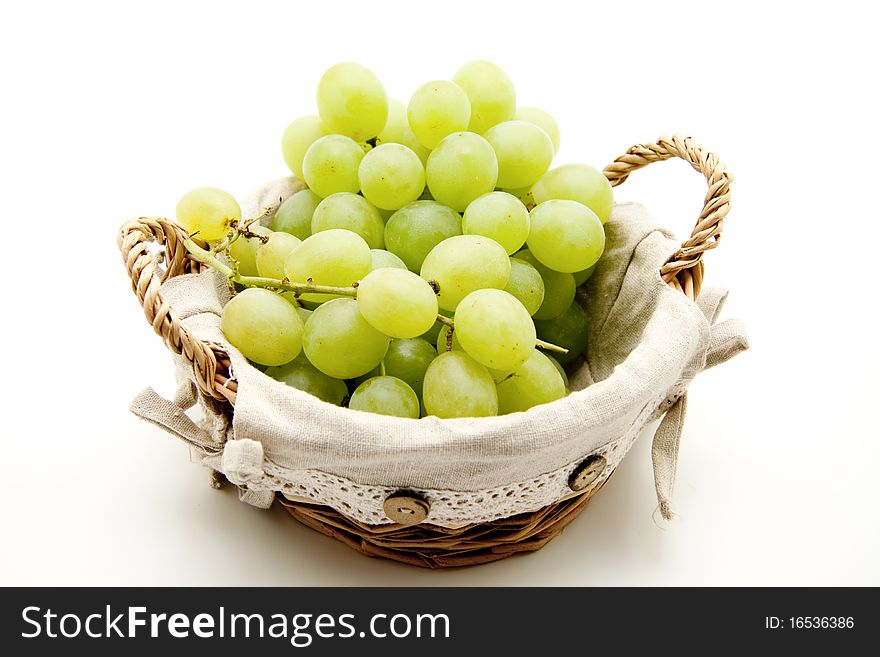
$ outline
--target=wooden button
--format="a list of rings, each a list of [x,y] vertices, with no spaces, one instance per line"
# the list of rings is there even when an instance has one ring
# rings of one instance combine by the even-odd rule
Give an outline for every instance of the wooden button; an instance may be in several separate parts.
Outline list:
[[[425,501],[409,493],[400,492],[393,494],[386,499],[384,503],[384,511],[387,517],[394,522],[401,525],[407,526],[419,524],[427,518],[429,506]]]
[[[585,489],[597,479],[605,469],[607,462],[603,456],[599,455],[592,455],[583,461],[574,471],[569,481],[570,488],[574,491],[580,491]]]

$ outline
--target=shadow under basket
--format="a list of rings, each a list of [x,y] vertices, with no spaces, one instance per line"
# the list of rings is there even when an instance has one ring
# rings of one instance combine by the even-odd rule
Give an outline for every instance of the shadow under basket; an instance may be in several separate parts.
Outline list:
[[[384,511],[391,524],[367,524],[312,500],[274,492],[274,502],[282,505],[294,519],[368,556],[386,558],[416,566],[438,568],[465,566],[495,561],[522,552],[536,551],[564,530],[608,480],[608,469],[602,456],[593,456],[580,463],[568,476],[568,495],[538,510],[489,521],[450,528],[427,522],[428,503],[418,495],[403,489],[384,500]],[[189,235],[172,221],[156,218],[141,218],[124,224],[117,239],[135,292],[151,325],[169,347],[192,371],[199,399],[211,413],[232,419],[239,383],[230,373],[230,357],[219,344],[193,337],[159,287],[178,275],[202,272],[203,266],[190,257],[182,243]],[[708,179],[709,187],[701,214],[692,234],[660,269],[661,280],[693,301],[699,297],[703,279],[703,254],[717,245],[729,207],[731,179],[716,156],[694,145],[690,138],[673,137],[651,144],[634,146],[602,171],[614,187],[624,181],[631,172],[650,163],[680,157]],[[153,418],[148,412],[138,414],[186,440],[187,429]],[[207,453],[218,454],[223,448],[209,442],[187,441]],[[174,421],[189,422],[181,411]],[[150,246],[151,241],[159,244],[160,252]],[[271,496],[263,506],[273,503]],[[217,481],[226,480],[218,473]]]

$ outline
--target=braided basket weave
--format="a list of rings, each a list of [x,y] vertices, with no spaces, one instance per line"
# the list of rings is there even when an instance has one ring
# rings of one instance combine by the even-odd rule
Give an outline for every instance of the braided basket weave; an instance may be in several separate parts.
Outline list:
[[[540,549],[580,513],[600,486],[584,486],[584,492],[530,513],[453,529],[424,523],[408,525],[399,523],[373,526],[352,519],[327,506],[294,501],[278,495],[277,500],[297,521],[339,540],[368,556],[384,557],[414,565],[436,568],[477,564],[497,560],[516,553]],[[201,272],[203,265],[191,259],[183,244],[188,234],[173,222],[160,218],[142,218],[123,224],[117,240],[136,295],[149,322],[171,350],[190,364],[203,403],[231,418],[235,408],[237,383],[230,375],[230,358],[221,347],[192,337],[160,290],[162,283],[176,276]],[[622,183],[634,171],[650,163],[679,157],[705,176],[709,184],[703,208],[692,234],[661,268],[661,279],[694,301],[699,295],[703,279],[703,253],[717,246],[729,207],[731,178],[717,156],[696,146],[690,138],[674,137],[631,148],[602,171],[614,187]],[[149,245],[155,241],[161,249],[159,256]],[[392,510],[387,514],[393,518],[401,516]],[[580,490],[573,480],[572,491]]]

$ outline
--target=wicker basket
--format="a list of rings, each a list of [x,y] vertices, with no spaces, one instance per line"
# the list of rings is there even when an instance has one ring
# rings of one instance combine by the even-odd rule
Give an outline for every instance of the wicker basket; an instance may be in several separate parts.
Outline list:
[[[376,526],[360,523],[327,506],[293,501],[280,495],[275,498],[292,516],[304,524],[338,540],[368,556],[383,557],[418,566],[435,568],[477,564],[493,561],[518,553],[540,549],[581,512],[591,497],[601,486],[591,486],[600,468],[588,459],[573,475],[569,484],[573,492],[585,491],[534,512],[453,529],[422,523],[426,512],[422,500],[404,494],[385,500],[386,514],[396,523]],[[159,290],[163,282],[182,274],[200,272],[203,266],[190,258],[182,243],[188,234],[173,222],[159,218],[142,218],[124,224],[117,239],[135,292],[149,322],[173,352],[182,356],[192,368],[203,403],[231,418],[235,408],[237,384],[229,375],[230,357],[218,346],[193,338]],[[661,138],[657,143],[634,146],[603,170],[613,187],[622,183],[634,171],[650,163],[679,157],[705,176],[709,184],[703,208],[692,234],[660,269],[663,281],[693,300],[698,297],[703,279],[703,253],[717,246],[729,207],[731,178],[715,155],[696,146],[690,138]],[[152,241],[162,247],[160,258],[149,245]]]

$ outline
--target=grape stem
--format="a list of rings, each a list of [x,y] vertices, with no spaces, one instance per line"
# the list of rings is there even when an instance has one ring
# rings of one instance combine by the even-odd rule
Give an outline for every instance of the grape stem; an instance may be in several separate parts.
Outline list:
[[[293,283],[288,281],[256,276],[243,276],[217,258],[212,252],[200,247],[191,239],[184,240],[184,246],[194,259],[215,269],[232,281],[246,287],[257,287],[294,292],[296,296],[306,293],[330,294],[356,297],[356,287],[345,287],[318,285],[310,283]]]
[[[186,249],[195,260],[213,268],[225,276],[228,280],[246,287],[255,287],[294,292],[297,297],[302,294],[309,293],[328,294],[353,297],[357,295],[357,282],[349,287],[318,285],[311,283],[294,283],[287,280],[279,280],[265,277],[251,276],[244,276],[218,259],[214,252],[205,249],[197,245],[192,239],[188,238],[183,243]],[[564,354],[568,353],[568,349],[542,340],[536,339],[536,346],[546,350]],[[439,313],[435,320],[454,329],[454,320]]]

